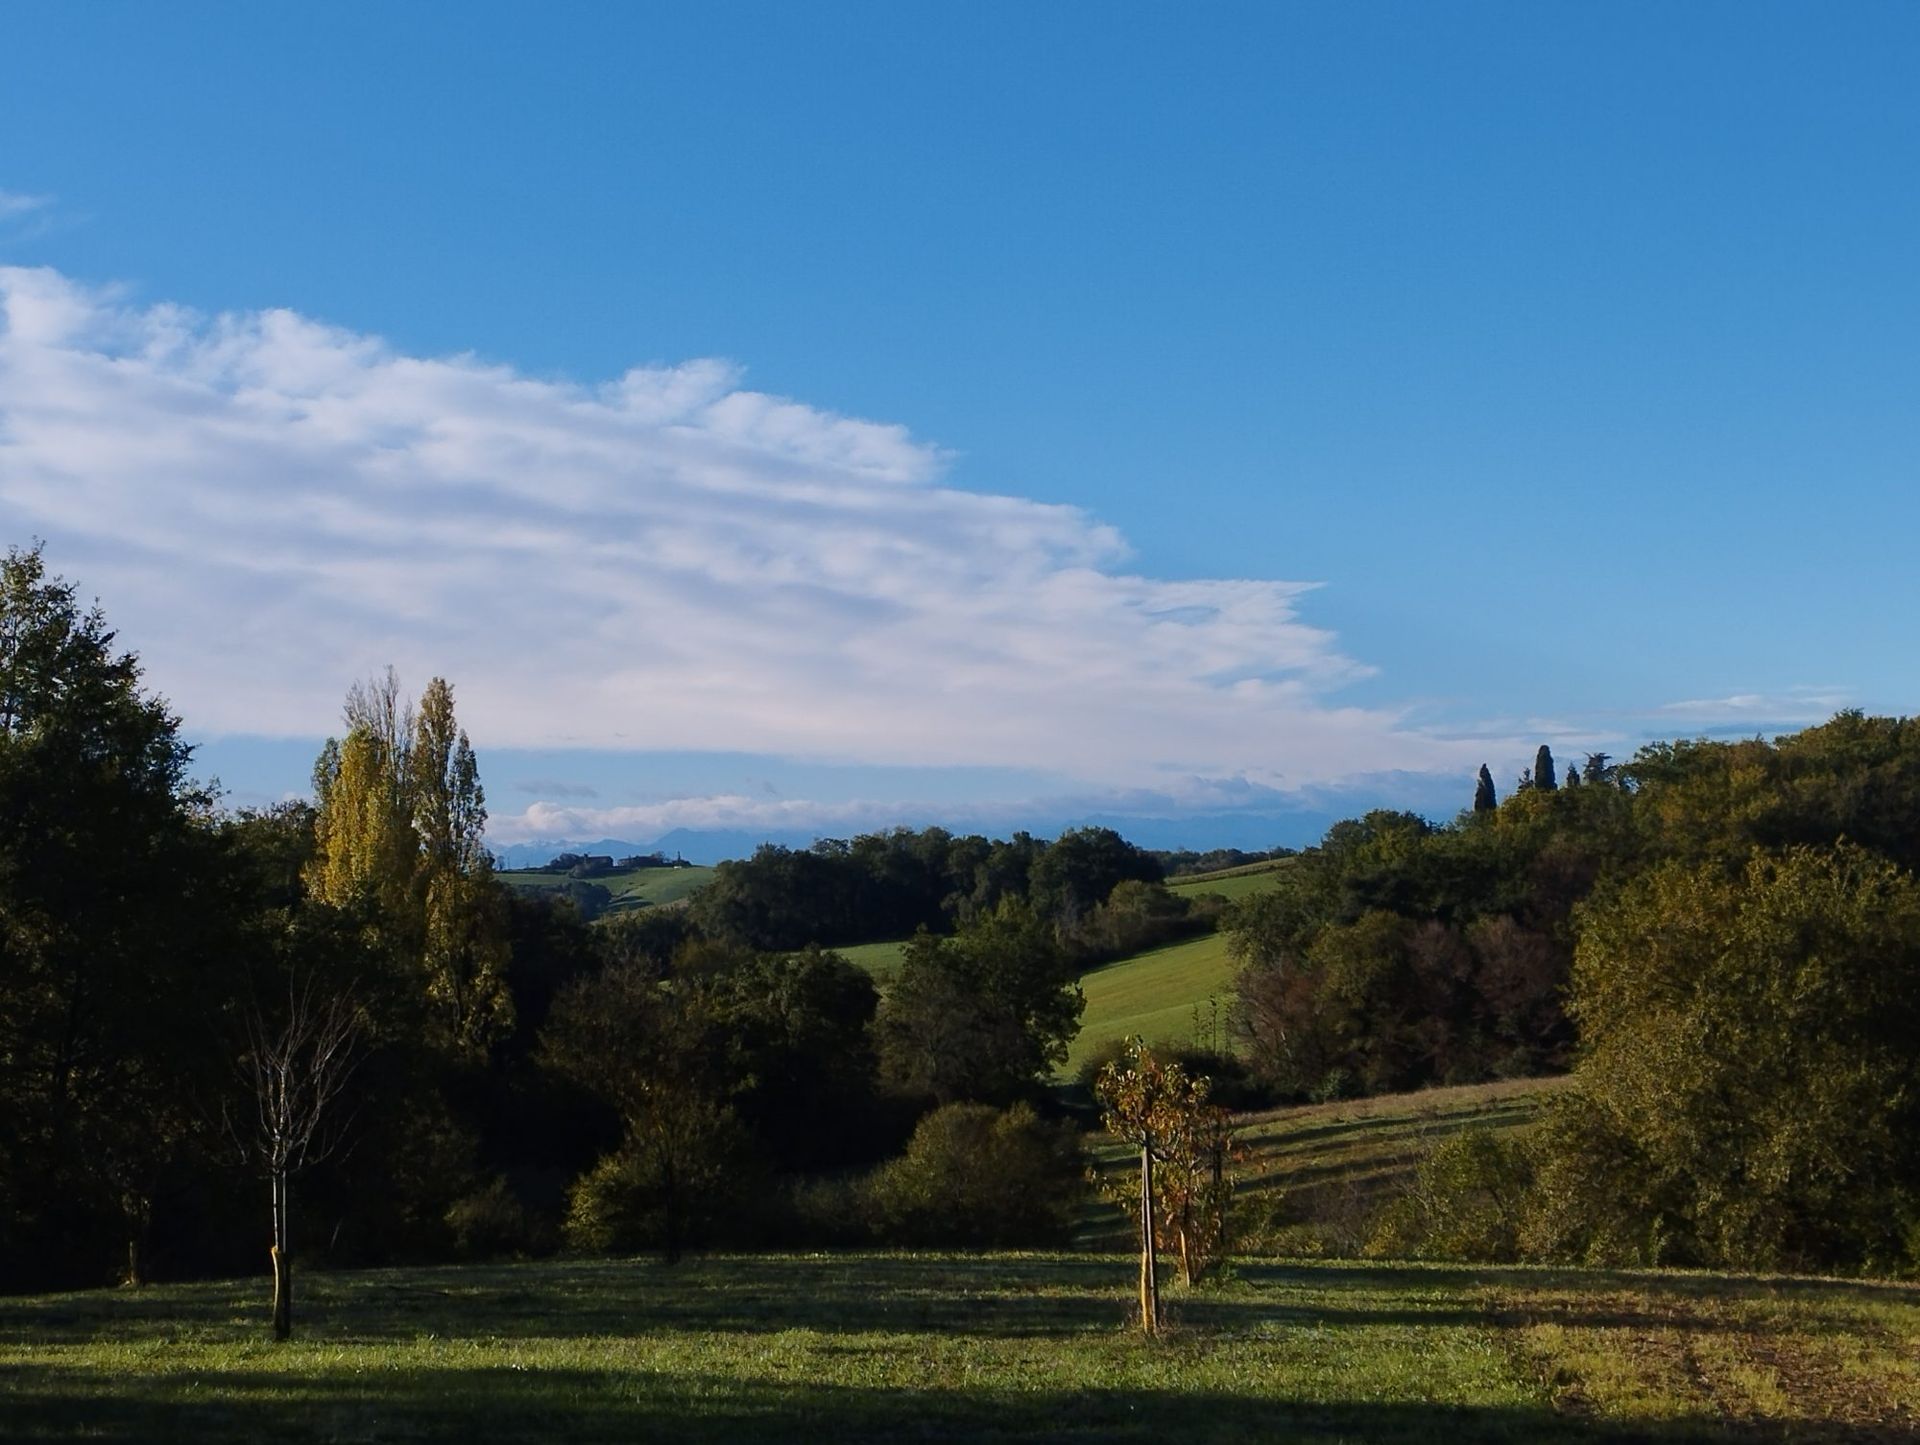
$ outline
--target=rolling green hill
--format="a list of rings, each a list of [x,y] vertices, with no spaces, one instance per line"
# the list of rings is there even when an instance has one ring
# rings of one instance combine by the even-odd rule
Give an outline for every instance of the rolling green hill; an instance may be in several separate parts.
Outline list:
[[[584,880],[605,888],[614,896],[610,911],[676,902],[688,897],[712,877],[715,870],[711,867],[686,866],[676,867],[627,869]],[[566,875],[527,870],[499,871],[495,876],[507,886],[527,891],[559,891],[569,880]]]
[[[1087,1005],[1064,1071],[1069,1077],[1090,1054],[1112,1040],[1137,1035],[1154,1041],[1194,1042],[1196,1028],[1204,1040],[1211,1040],[1217,1031],[1224,1044],[1226,1010],[1231,1000],[1236,965],[1229,955],[1226,934],[1212,933],[1151,950],[1092,970],[1080,978]]]
[[[883,987],[899,969],[906,944],[904,940],[890,941],[844,946],[832,950],[866,971]]]
[[[1252,1206],[1260,1237],[1247,1243],[1263,1253],[1357,1256],[1366,1240],[1374,1213],[1387,1200],[1405,1191],[1425,1154],[1444,1139],[1470,1127],[1486,1127],[1500,1133],[1530,1128],[1551,1098],[1569,1084],[1568,1076],[1511,1080],[1285,1108],[1240,1116],[1235,1137],[1244,1156],[1236,1169],[1238,1197]],[[1088,1213],[1079,1237],[1086,1246],[1120,1248],[1130,1227],[1116,1210],[1101,1207]],[[1132,1168],[1132,1152],[1101,1136],[1093,1149],[1101,1168]]]
[[[1087,1001],[1080,1028],[1062,1073],[1069,1078],[1087,1056],[1106,1042],[1138,1034],[1152,1041],[1193,1042],[1197,1026],[1203,1038],[1218,1036],[1222,1045],[1236,966],[1228,955],[1226,935],[1213,933],[1151,950],[1086,972],[1080,980]],[[905,941],[892,941],[840,947],[834,950],[871,974],[883,989],[899,968]]]
[[[1379,1203],[1405,1190],[1424,1155],[1439,1141],[1472,1126],[1503,1132],[1528,1128],[1554,1094],[1568,1085],[1568,1077],[1511,1080],[1281,1109],[1245,1117],[1237,1138],[1248,1154],[1242,1170],[1242,1192],[1282,1198],[1281,1221],[1301,1227],[1287,1242],[1294,1249],[1342,1253],[1358,1247],[1358,1233]]]
[[[1236,901],[1273,885],[1280,873],[1292,865],[1292,859],[1282,858],[1204,874],[1187,875],[1168,880],[1167,887],[1174,893],[1185,896],[1217,894]]]

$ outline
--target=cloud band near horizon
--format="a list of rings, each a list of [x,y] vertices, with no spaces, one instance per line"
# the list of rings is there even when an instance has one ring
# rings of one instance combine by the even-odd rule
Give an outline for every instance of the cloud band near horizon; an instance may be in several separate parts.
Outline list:
[[[1310,583],[1252,579],[1159,580],[1127,571],[1124,539],[1079,509],[943,485],[944,455],[898,426],[847,418],[743,388],[738,370],[711,359],[635,370],[598,387],[534,378],[473,357],[421,358],[285,311],[203,317],[167,304],[140,306],[47,269],[0,268],[0,501],[9,542],[46,537],[51,565],[94,593],[189,725],[203,732],[305,737],[330,728],[350,682],[392,662],[417,686],[436,673],[455,682],[462,719],[480,746],[741,752],[895,765],[1028,767],[1107,789],[1161,787],[1171,779],[1244,779],[1264,788],[1295,788],[1388,769],[1449,772],[1479,764],[1487,743],[1412,727],[1405,711],[1341,705],[1337,691],[1371,671],[1300,614]]]

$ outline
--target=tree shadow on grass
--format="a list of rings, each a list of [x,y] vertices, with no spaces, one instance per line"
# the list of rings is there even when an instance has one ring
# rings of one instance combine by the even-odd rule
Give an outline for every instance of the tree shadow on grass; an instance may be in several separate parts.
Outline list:
[[[582,1261],[305,1276],[296,1328],[301,1339],[337,1343],[413,1340],[429,1336],[534,1340],[707,1334],[760,1335],[792,1330],[831,1334],[933,1334],[982,1338],[1061,1338],[1118,1329],[1131,1311],[1132,1263],[1116,1256],[902,1255],[741,1256],[665,1267],[653,1261]],[[1695,1302],[1741,1305],[1809,1292],[1851,1303],[1915,1303],[1920,1290],[1887,1284],[1496,1267],[1243,1261],[1231,1287],[1172,1294],[1173,1307],[1186,1325],[1228,1338],[1292,1327],[1491,1326],[1524,1320],[1578,1327],[1721,1329],[1729,1324],[1722,1311],[1695,1313]],[[37,1300],[0,1300],[0,1342],[32,1346],[169,1341],[238,1342],[266,1338],[266,1282],[232,1281],[148,1292],[107,1291]],[[1739,1322],[1747,1332],[1766,1332],[1774,1326],[1758,1318]]]
[[[1308,1152],[1306,1145],[1320,1146],[1337,1140],[1363,1141],[1370,1138],[1401,1143],[1411,1149],[1436,1139],[1471,1128],[1499,1128],[1527,1123],[1539,1113],[1535,1104],[1514,1102],[1455,1112],[1388,1114],[1339,1118],[1272,1133],[1247,1133],[1244,1143],[1256,1157],[1283,1156],[1293,1151]]]
[[[1624,1445],[1628,1442],[1803,1440],[1859,1445],[1897,1437],[1818,1421],[1785,1422],[1751,1430],[1732,1424],[1605,1423],[1555,1414],[1548,1409],[1269,1399],[1182,1390],[1092,1389],[1065,1391],[913,1390],[799,1382],[777,1385],[712,1374],[657,1375],[641,1371],[418,1369],[349,1376],[236,1369],[104,1380],[99,1373],[48,1366],[0,1366],[0,1416],[8,1441],[36,1445],[83,1439],[115,1445],[237,1445],[241,1442],[462,1441],[787,1441],[974,1440],[1201,1442],[1284,1440],[1293,1445],[1376,1442],[1380,1445],[1463,1445],[1468,1442]]]

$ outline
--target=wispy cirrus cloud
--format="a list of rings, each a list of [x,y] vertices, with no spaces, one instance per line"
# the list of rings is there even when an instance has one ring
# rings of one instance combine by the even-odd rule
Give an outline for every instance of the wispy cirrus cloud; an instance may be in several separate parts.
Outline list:
[[[41,237],[54,228],[58,214],[53,197],[0,189],[0,242],[16,243]]]
[[[98,593],[159,686],[199,731],[306,737],[328,729],[348,682],[392,661],[416,684],[436,672],[456,682],[462,716],[483,746],[715,750],[878,763],[1030,767],[1117,789],[1209,775],[1291,788],[1380,767],[1471,771],[1487,745],[1421,731],[1401,711],[1341,705],[1337,690],[1370,671],[1301,614],[1310,583],[1256,579],[1159,580],[1129,570],[1124,539],[1079,509],[943,485],[944,455],[896,425],[853,419],[746,389],[736,368],[711,360],[635,370],[603,386],[539,380],[473,357],[423,358],[283,310],[206,318],[169,305],[139,306],[46,269],[0,269],[0,517],[10,540],[47,536],[53,565]]]
[[[1666,704],[1659,710],[1662,716],[1727,726],[1748,722],[1784,725],[1810,724],[1824,720],[1837,711],[1853,705],[1848,689],[1829,684],[1802,686],[1776,692],[1743,692],[1715,698],[1690,699]]]
[[[52,205],[52,197],[32,195],[0,189],[0,223],[44,210]]]

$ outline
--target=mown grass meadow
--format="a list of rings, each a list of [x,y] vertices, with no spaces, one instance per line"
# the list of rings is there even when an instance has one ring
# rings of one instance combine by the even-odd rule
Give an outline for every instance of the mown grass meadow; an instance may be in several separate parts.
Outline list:
[[[1170,1295],[1173,1329],[1160,1343],[1141,1340],[1128,1324],[1133,1262],[1122,1254],[850,1254],[701,1258],[670,1268],[648,1261],[593,1260],[306,1276],[297,1338],[279,1347],[266,1338],[261,1282],[242,1281],[0,1300],[0,1435],[11,1441],[315,1442],[449,1440],[1246,1440],[1428,1442],[1907,1438],[1920,1407],[1920,1293],[1909,1287],[1780,1279],[1335,1263],[1245,1262],[1220,1286]]]

